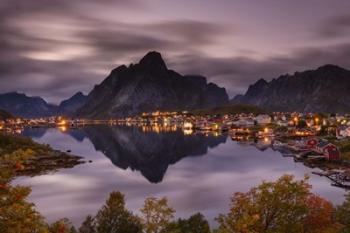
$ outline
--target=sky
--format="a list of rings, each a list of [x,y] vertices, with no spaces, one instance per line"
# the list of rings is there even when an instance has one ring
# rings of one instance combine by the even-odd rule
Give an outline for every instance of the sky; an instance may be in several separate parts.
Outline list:
[[[88,94],[91,89],[105,78],[113,68],[123,64],[136,63],[149,51],[157,51],[161,53],[169,68],[183,74],[200,74],[206,76],[208,80],[226,88],[230,97],[245,92],[249,85],[261,78],[270,80],[283,74],[312,69],[327,64],[334,64],[350,69],[350,1],[346,0],[249,0],[97,0],[0,0],[0,93],[15,91],[25,93],[30,96],[40,96],[50,103],[57,103],[79,91]]]

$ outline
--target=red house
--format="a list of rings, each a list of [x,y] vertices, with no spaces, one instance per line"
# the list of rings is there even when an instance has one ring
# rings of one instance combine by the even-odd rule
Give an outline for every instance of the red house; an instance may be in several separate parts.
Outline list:
[[[339,160],[340,158],[340,152],[338,148],[333,144],[326,141],[321,141],[316,145],[315,150],[322,154],[323,154],[326,159],[331,160]]]
[[[334,145],[333,144],[329,144],[324,148],[323,152],[326,159],[331,160],[339,160],[340,158],[340,152],[338,148]]]
[[[305,142],[306,147],[310,149],[315,148],[316,146],[319,142],[320,141],[316,138],[309,138],[311,139],[307,139]]]

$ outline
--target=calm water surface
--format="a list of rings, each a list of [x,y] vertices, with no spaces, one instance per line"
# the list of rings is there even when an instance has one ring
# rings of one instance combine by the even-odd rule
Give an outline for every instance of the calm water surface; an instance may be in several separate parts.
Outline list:
[[[239,191],[243,192],[265,180],[272,181],[286,173],[294,175],[298,178],[303,178],[304,174],[310,174],[310,181],[313,186],[313,191],[336,204],[340,204],[343,200],[344,190],[332,186],[326,178],[317,176],[311,174],[312,169],[306,167],[300,163],[295,163],[292,158],[283,157],[279,152],[271,149],[262,142],[251,144],[236,142],[225,136],[185,135],[182,131],[168,132],[144,132],[140,128],[124,127],[95,126],[81,129],[70,130],[63,132],[57,129],[36,129],[26,130],[24,134],[31,137],[37,142],[50,144],[53,148],[65,151],[71,149],[73,154],[79,155],[93,162],[79,165],[71,169],[63,169],[54,173],[33,177],[21,177],[15,180],[14,184],[28,185],[32,187],[32,192],[28,200],[35,203],[39,211],[51,222],[60,218],[67,217],[78,227],[86,215],[95,213],[101,207],[111,191],[118,190],[126,195],[127,207],[137,213],[146,196],[168,197],[170,205],[176,209],[176,217],[187,217],[197,212],[202,212],[212,224],[215,224],[214,218],[219,214],[227,211],[230,197],[233,193]]]

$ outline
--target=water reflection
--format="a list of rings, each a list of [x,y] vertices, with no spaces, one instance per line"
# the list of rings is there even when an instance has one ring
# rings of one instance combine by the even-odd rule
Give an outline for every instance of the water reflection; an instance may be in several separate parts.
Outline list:
[[[147,131],[143,132],[142,128],[97,126],[80,129],[69,129],[64,132],[54,129],[43,130],[39,129],[28,130],[23,133],[30,135],[39,143],[47,143],[57,149],[64,150],[70,149],[75,154],[80,155],[93,162],[77,166],[72,169],[66,169],[50,174],[34,177],[22,177],[15,180],[14,184],[28,185],[32,187],[32,193],[28,200],[35,203],[38,209],[50,222],[66,216],[78,226],[87,214],[94,214],[100,208],[111,191],[118,190],[124,193],[127,198],[127,207],[137,213],[146,196],[168,196],[171,205],[177,210],[176,217],[187,217],[196,212],[201,212],[210,220],[211,224],[215,226],[214,218],[219,214],[227,211],[230,196],[235,192],[243,192],[265,180],[275,180],[284,174],[294,174],[299,180],[307,173],[311,175],[310,182],[313,186],[313,191],[336,204],[342,203],[344,190],[331,186],[327,178],[312,175],[311,170],[300,163],[294,163],[293,158],[284,157],[278,152],[271,149],[268,140],[244,142],[237,142],[220,135],[185,134],[180,131],[161,132]]]
[[[212,148],[226,141],[226,136],[219,136],[215,137],[210,135],[207,136],[202,134],[194,135],[185,135],[181,130],[161,130],[161,128],[155,128],[153,131],[152,128],[146,129],[143,125],[141,129],[137,127],[130,127],[126,126],[112,127],[101,125],[102,126],[87,127],[83,129],[87,136],[94,146],[97,151],[100,151],[108,157],[114,165],[125,170],[128,168],[139,171],[148,180],[153,183],[161,182],[168,168],[168,166],[177,162],[181,159],[188,156],[200,156],[206,154],[209,148]]]

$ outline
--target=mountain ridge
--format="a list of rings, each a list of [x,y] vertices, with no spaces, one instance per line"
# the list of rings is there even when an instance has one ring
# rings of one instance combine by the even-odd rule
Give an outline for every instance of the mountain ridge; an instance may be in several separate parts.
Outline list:
[[[76,108],[80,107],[79,102],[85,97],[80,91],[71,97],[63,101],[58,105],[51,104],[45,101],[42,97],[34,96],[27,96],[26,94],[17,92],[9,92],[7,93],[0,94],[0,109],[7,111],[16,116],[28,118],[46,117],[60,115],[70,115],[74,112]]]
[[[293,74],[288,74],[282,75],[275,79],[268,81],[261,79],[249,86],[245,94],[235,96],[230,103],[250,104],[265,108],[272,111],[288,111],[311,112],[325,112],[332,113],[337,112],[341,113],[350,112],[350,81],[350,71],[335,65],[327,64],[314,70],[308,70],[301,72],[296,72]]]

